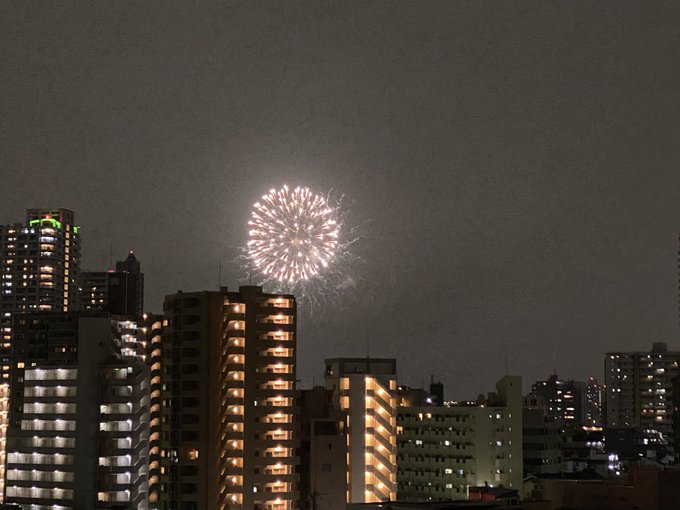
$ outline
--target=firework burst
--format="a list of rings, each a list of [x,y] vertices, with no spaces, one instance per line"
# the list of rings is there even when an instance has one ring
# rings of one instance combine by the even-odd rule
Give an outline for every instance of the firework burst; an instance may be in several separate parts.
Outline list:
[[[288,292],[296,294],[302,301],[313,305],[334,297],[353,282],[348,261],[354,260],[349,247],[356,241],[352,229],[345,229],[344,218],[339,201],[334,200],[329,193],[325,196],[315,193],[306,187],[289,188],[285,185],[278,190],[272,189],[254,204],[249,223],[249,236],[245,251],[248,269],[261,284],[274,288],[278,292]]]

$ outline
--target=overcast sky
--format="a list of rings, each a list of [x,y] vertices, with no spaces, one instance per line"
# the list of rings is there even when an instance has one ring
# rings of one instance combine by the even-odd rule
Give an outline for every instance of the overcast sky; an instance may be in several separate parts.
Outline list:
[[[117,259],[134,248],[147,276],[146,308],[159,312],[166,293],[216,288],[220,261],[225,284],[234,287],[243,276],[232,260],[245,237],[250,206],[267,189],[285,183],[345,194],[352,222],[366,221],[356,285],[337,305],[301,319],[298,361],[304,384],[321,381],[324,357],[365,355],[370,338],[370,355],[396,358],[403,383],[427,383],[432,372],[446,384],[447,398],[466,398],[491,389],[508,367],[528,384],[553,372],[567,378],[601,377],[604,351],[644,349],[663,339],[678,350],[677,232],[680,228],[680,7],[677,2],[291,2],[3,2],[0,8],[0,223],[22,221],[25,207],[72,208],[82,229],[84,269],[106,269],[111,246]]]

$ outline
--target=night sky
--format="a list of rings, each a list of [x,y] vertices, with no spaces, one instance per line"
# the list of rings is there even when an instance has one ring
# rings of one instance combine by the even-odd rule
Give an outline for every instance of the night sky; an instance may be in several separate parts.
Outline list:
[[[491,389],[508,367],[528,384],[557,370],[562,377],[601,376],[605,350],[645,349],[662,339],[678,350],[677,233],[680,229],[680,6],[677,2],[212,2],[3,2],[0,10],[0,223],[23,221],[26,207],[72,208],[82,229],[84,270],[108,268],[110,247],[119,260],[134,248],[146,274],[146,307],[159,313],[166,293],[217,288],[220,261],[224,284],[234,288],[244,276],[232,259],[245,239],[250,205],[269,189],[286,183],[345,194],[351,222],[363,225],[355,287],[337,303],[313,315],[301,316],[299,360],[302,383],[321,382],[324,357],[366,355],[397,357],[401,381],[415,386],[427,382],[432,372],[446,384],[447,398],[466,398]]]

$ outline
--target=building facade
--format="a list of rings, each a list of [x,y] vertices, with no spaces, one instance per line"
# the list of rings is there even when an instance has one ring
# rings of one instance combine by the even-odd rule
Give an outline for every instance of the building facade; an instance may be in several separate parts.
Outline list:
[[[562,380],[556,374],[552,374],[546,381],[538,381],[532,385],[531,394],[541,399],[544,405],[547,418],[553,420],[561,420],[567,424],[582,425],[586,423],[586,383],[572,380]]]
[[[348,358],[326,359],[326,388],[332,391],[341,411],[346,414],[347,462],[347,503],[370,503],[396,499],[396,360],[390,359]]]
[[[345,510],[347,494],[347,457],[346,414],[339,410],[332,391],[322,386],[300,391],[300,405],[301,409],[300,420],[300,499],[299,506],[300,510]]]
[[[647,431],[655,431],[663,442],[668,443],[673,434],[672,412],[673,408],[673,379],[679,375],[680,351],[668,351],[666,343],[656,342],[650,351],[624,352],[611,352],[605,355],[606,414],[605,426],[610,429],[623,428],[631,428]]]
[[[69,311],[77,308],[77,279],[80,256],[79,228],[75,226],[73,212],[65,209],[28,209],[25,222],[0,226],[0,343],[0,410],[0,450],[0,475],[4,482],[5,434],[7,427],[7,412],[13,336],[13,314],[40,311]]]
[[[131,250],[126,260],[117,262],[115,271],[111,269],[97,272],[85,271],[81,272],[79,280],[80,284],[80,305],[82,310],[97,310],[109,312],[113,315],[130,317],[136,319],[142,316],[144,301],[144,275],[141,271],[141,265]]]
[[[159,507],[172,510],[218,509],[289,510],[296,507],[298,499],[296,464],[297,435],[296,372],[296,304],[294,296],[263,293],[261,287],[246,286],[232,293],[225,288],[215,292],[178,293],[165,297],[162,335],[162,392],[161,487]]]
[[[148,491],[149,507],[153,510],[158,509],[161,498],[161,458],[162,436],[162,408],[163,404],[162,389],[162,332],[163,316],[144,313],[137,324],[137,334],[145,349],[145,355],[143,359],[149,369],[149,462]]]
[[[523,471],[522,448],[522,408],[521,377],[507,375],[496,384],[496,393],[489,394],[485,400],[477,403],[449,404],[444,406],[400,407],[398,411],[397,429],[398,459],[398,499],[410,501],[439,501],[467,499],[469,487],[486,485],[521,490]]]
[[[3,380],[8,381],[11,356],[12,328],[12,318],[15,313],[28,313],[40,311],[72,311],[78,309],[78,291],[77,282],[80,260],[80,240],[79,229],[74,222],[74,212],[64,209],[28,209],[26,215],[26,222],[0,226],[0,325],[2,329],[2,342],[0,350],[0,369]]]
[[[5,501],[35,510],[52,509],[65,510],[87,508],[147,509],[148,409],[149,398],[147,369],[141,360],[123,358],[114,337],[111,319],[106,316],[86,315],[75,312],[18,314],[15,319],[15,337],[7,438],[7,463],[5,477]]]
[[[590,377],[585,390],[585,426],[591,428],[601,428],[603,425],[603,409],[605,394],[605,389],[604,385],[600,384],[596,378]]]
[[[560,473],[563,469],[563,459],[561,447],[561,433],[563,422],[547,418],[543,406],[529,406],[525,405],[523,409],[523,467],[525,475],[533,474]]]

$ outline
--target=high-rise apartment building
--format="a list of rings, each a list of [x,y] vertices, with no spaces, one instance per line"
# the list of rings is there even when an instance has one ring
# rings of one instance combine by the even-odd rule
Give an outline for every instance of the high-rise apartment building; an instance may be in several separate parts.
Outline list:
[[[15,337],[7,438],[7,455],[5,501],[35,510],[73,510],[91,508],[147,509],[148,437],[148,372],[142,360],[122,357],[119,346],[122,340],[114,338],[110,317],[81,314],[77,312],[24,313],[15,317]]]
[[[126,260],[117,262],[115,270],[93,272],[89,271],[82,271],[80,277],[80,304],[82,310],[99,310],[108,312],[114,315],[138,318],[143,314],[144,275],[141,271],[141,265],[131,250]]]
[[[143,314],[137,324],[137,337],[142,342],[145,349],[145,361],[149,370],[150,407],[149,412],[149,471],[148,482],[149,488],[148,493],[149,505],[151,509],[157,509],[161,498],[161,476],[162,408],[163,403],[162,390],[162,330],[163,316],[148,314]]]
[[[185,293],[181,292],[166,297],[164,305],[165,315],[162,338],[162,418],[161,508],[177,510],[224,510],[229,509],[290,510],[296,507],[298,496],[296,466],[297,431],[296,380],[296,304],[294,296],[263,293],[261,287],[243,286],[236,293],[227,290]]]
[[[656,431],[664,442],[668,442],[673,433],[672,420],[673,379],[679,375],[680,351],[668,351],[666,342],[654,342],[651,351],[623,352],[610,352],[605,355],[606,418],[606,428],[633,428],[649,431]]]
[[[347,503],[368,503],[394,500],[396,496],[396,419],[397,409],[396,388],[396,359],[346,358],[326,359],[326,388],[334,392],[334,397],[340,408],[346,415],[345,427],[347,442]]]
[[[599,428],[603,426],[603,406],[605,393],[605,389],[604,385],[598,383],[598,379],[590,377],[585,390],[585,426]]]
[[[397,431],[398,499],[410,501],[439,501],[467,499],[469,487],[486,485],[521,490],[523,477],[522,436],[522,409],[521,376],[506,376],[497,383],[495,393],[491,393],[481,402],[449,403],[443,406],[403,407],[398,408]]]
[[[538,381],[532,385],[531,394],[540,398],[544,404],[547,418],[554,420],[562,420],[567,424],[583,425],[586,421],[586,383],[570,380],[561,380],[556,374],[552,374],[546,381]]]
[[[77,308],[77,279],[80,257],[79,227],[75,226],[73,212],[65,209],[28,209],[24,223],[16,223],[9,225],[0,225],[0,455],[0,487],[4,481],[5,453],[5,435],[7,427],[7,412],[13,337],[13,316],[17,313],[44,311],[69,311]],[[2,490],[0,497],[1,503],[4,495]]]
[[[77,282],[80,260],[80,242],[79,229],[74,222],[74,212],[64,209],[28,209],[25,222],[0,226],[0,325],[2,329],[2,342],[0,350],[0,368],[3,380],[7,380],[11,356],[12,314],[42,311],[72,311],[78,309],[78,291]]]
[[[64,209],[28,209],[26,223],[0,226],[0,255],[2,262],[2,292],[0,302],[3,312],[66,311],[76,310],[78,306],[77,295],[77,282],[80,254],[79,228],[74,224],[74,212]]]

